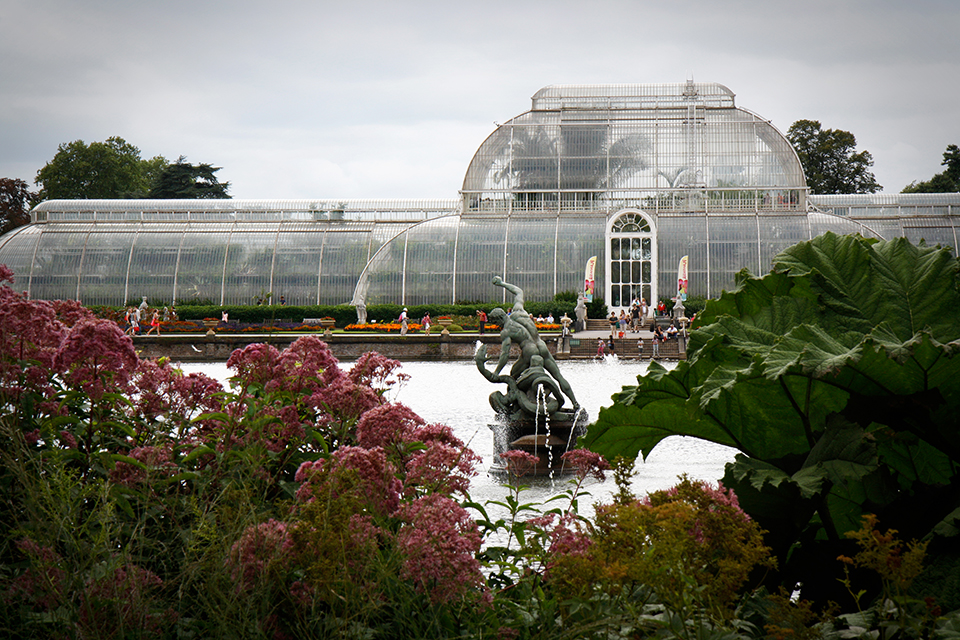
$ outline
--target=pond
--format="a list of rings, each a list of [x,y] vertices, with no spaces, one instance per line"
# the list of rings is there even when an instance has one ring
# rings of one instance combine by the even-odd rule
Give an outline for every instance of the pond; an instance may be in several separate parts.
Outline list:
[[[401,371],[410,375],[412,379],[390,392],[390,399],[405,404],[428,422],[447,424],[483,461],[471,485],[471,498],[479,503],[502,499],[508,490],[498,477],[487,472],[493,464],[493,433],[491,429],[495,417],[487,398],[494,391],[506,389],[503,385],[493,385],[483,378],[472,361],[448,362],[404,362]],[[635,494],[640,495],[675,485],[680,474],[686,473],[690,478],[714,483],[722,477],[725,463],[732,461],[737,450],[692,438],[673,436],[660,443],[646,460],[636,462],[632,487]],[[564,376],[570,383],[578,399],[587,411],[591,422],[597,418],[600,407],[612,405],[611,396],[625,385],[635,384],[636,378],[646,372],[647,362],[620,361],[614,356],[602,361],[592,360],[563,361],[558,363]],[[525,501],[542,501],[567,488],[567,479],[533,479]],[[582,508],[595,501],[610,502],[617,489],[609,473],[606,482],[588,481],[587,491],[592,495],[590,499],[581,500],[581,512],[587,514],[591,509]],[[224,363],[204,364],[182,363],[185,372],[201,371],[225,384],[230,372]],[[352,364],[344,362],[341,367],[348,370]],[[664,363],[669,369],[675,363]]]

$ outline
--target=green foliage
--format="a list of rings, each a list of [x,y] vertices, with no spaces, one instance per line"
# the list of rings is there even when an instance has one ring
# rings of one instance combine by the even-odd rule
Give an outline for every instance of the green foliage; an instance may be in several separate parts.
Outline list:
[[[608,308],[605,302],[601,297],[595,296],[593,301],[586,304],[588,317],[591,318],[604,318],[608,316]],[[570,314],[571,318],[575,317],[574,314]]]
[[[112,137],[103,142],[93,142],[88,145],[81,140],[61,144],[55,157],[38,171],[35,182],[42,187],[37,195],[40,200],[61,199],[95,199],[144,198],[151,188],[151,180],[156,174],[158,168],[168,163],[161,155],[147,161],[140,158],[140,150],[119,137]]]
[[[687,300],[684,303],[685,313],[686,317],[691,318],[695,315],[699,315],[704,309],[708,299],[703,296],[688,296]]]
[[[227,199],[231,197],[228,193],[230,182],[220,183],[215,174],[221,169],[204,163],[194,165],[186,162],[184,156],[180,156],[176,162],[165,167],[153,183],[148,195],[151,199]]]
[[[780,582],[790,589],[799,581],[824,598],[836,593],[837,576],[821,568],[825,562],[848,550],[843,533],[858,529],[864,513],[875,513],[883,523],[916,538],[956,535],[960,509],[960,375],[957,262],[947,249],[913,246],[904,239],[882,242],[828,234],[788,249],[775,258],[773,272],[759,279],[742,272],[736,289],[708,302],[689,341],[688,359],[669,372],[654,363],[636,386],[625,387],[589,430],[584,443],[609,457],[645,455],[669,435],[689,435],[737,448],[741,453],[726,471],[723,484],[735,490],[743,507],[768,531],[767,542],[775,549],[781,564]]]
[[[183,320],[198,320],[208,317],[220,317],[222,312],[226,311],[231,321],[257,323],[283,318],[298,322],[306,318],[334,317],[338,329],[357,322],[356,309],[350,305],[232,305],[197,304],[185,302],[177,305],[178,315]],[[483,305],[420,305],[408,306],[408,318],[417,323],[428,312],[435,322],[439,316],[451,316],[462,329],[476,332],[479,322],[475,311],[482,308],[488,312],[498,305],[488,303]],[[525,308],[535,316],[553,314],[557,323],[564,313],[574,318],[574,305],[568,302],[558,303],[526,303]],[[367,322],[387,323],[396,321],[404,307],[396,304],[367,306]],[[164,304],[151,302],[156,307]]]
[[[943,193],[960,191],[960,149],[955,143],[947,146],[946,150],[943,155],[942,165],[947,166],[946,170],[933,176],[930,180],[918,182],[912,182],[903,189],[901,193]]]
[[[638,499],[631,491],[632,463],[620,459],[613,474],[620,490],[611,505],[597,505],[594,522],[579,514],[592,480],[602,481],[609,465],[592,451],[576,450],[563,454],[564,464],[575,470],[567,485],[544,501],[528,500],[520,480],[538,459],[520,450],[502,452],[509,475],[501,497],[477,504],[466,493],[479,458],[444,425],[427,424],[407,407],[387,401],[389,389],[404,379],[395,361],[367,353],[347,372],[317,336],[303,337],[281,353],[267,345],[251,345],[232,354],[227,366],[235,373],[228,390],[201,374],[186,375],[165,361],[142,361],[114,323],[98,319],[75,303],[31,301],[7,287],[0,287],[0,584],[0,637],[78,638],[551,638],[727,640],[757,636],[764,627],[771,638],[868,637],[956,637],[960,613],[944,614],[935,603],[891,590],[885,600],[829,622],[815,616],[809,606],[745,591],[768,560],[758,523],[746,517],[731,490],[683,478],[675,488]],[[871,526],[855,536],[865,551],[850,560],[894,578],[916,575],[919,555]],[[858,595],[858,576],[851,573],[847,585]],[[924,478],[936,470],[913,466]]]
[[[855,152],[856,138],[852,133],[842,130],[822,129],[819,121],[805,120],[798,120],[791,125],[786,135],[798,154],[808,184],[812,194],[874,193],[882,189],[869,169],[873,164],[873,157],[868,151]]]
[[[0,183],[0,235],[19,227],[28,224],[30,220],[29,210],[31,201],[36,198],[36,194],[29,191],[27,183],[23,180],[7,178],[1,178]]]
[[[598,588],[616,594],[640,584],[651,586],[660,601],[671,609],[690,616],[691,608],[706,612],[716,623],[731,618],[734,612],[731,606],[753,568],[760,563],[771,567],[770,549],[764,546],[761,529],[739,507],[729,493],[683,477],[678,485],[669,491],[656,491],[643,500],[620,501],[598,507],[595,522],[590,529],[590,544],[583,552],[558,554],[551,562],[549,576],[561,591],[571,595],[581,595]]]

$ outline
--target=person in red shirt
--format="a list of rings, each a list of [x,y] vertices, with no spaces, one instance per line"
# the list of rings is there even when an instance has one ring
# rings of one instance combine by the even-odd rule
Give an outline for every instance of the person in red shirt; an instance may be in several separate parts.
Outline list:
[[[479,334],[484,336],[485,329],[485,325],[487,321],[487,317],[486,313],[482,310],[477,310],[476,313],[479,319]]]

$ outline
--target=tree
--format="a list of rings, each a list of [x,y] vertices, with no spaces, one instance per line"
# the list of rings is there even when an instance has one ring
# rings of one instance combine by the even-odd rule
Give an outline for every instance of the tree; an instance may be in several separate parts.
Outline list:
[[[93,142],[88,145],[81,140],[61,144],[55,157],[38,171],[35,183],[41,186],[38,199],[97,199],[144,198],[152,186],[151,181],[161,167],[165,167],[169,163],[160,155],[148,161],[140,159],[140,150],[119,137],[112,137],[103,142]]]
[[[929,181],[912,182],[903,189],[901,193],[947,193],[960,191],[960,149],[955,143],[947,146],[943,156],[942,166],[947,166],[946,170],[935,175]]]
[[[231,197],[227,192],[230,186],[230,182],[220,183],[214,174],[221,169],[204,163],[195,165],[187,163],[185,156],[180,156],[176,162],[165,167],[149,192],[148,198],[167,199],[227,199]]]
[[[29,210],[31,201],[36,198],[36,194],[29,191],[27,182],[19,179],[4,178],[0,180],[0,235],[19,227],[28,224],[30,220]]]
[[[798,120],[789,127],[787,137],[797,152],[812,194],[859,193],[874,193],[883,188],[877,183],[874,174],[867,169],[873,165],[873,159],[870,153],[865,150],[855,154],[856,138],[851,132],[831,129],[823,130],[819,121],[805,120]]]

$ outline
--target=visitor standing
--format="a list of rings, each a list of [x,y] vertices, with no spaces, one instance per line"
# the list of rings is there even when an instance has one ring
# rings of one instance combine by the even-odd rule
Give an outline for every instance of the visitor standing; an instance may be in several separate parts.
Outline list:
[[[637,344],[638,352],[638,358],[642,360],[643,358],[643,354],[644,342],[642,337],[639,337],[638,340]]]
[[[482,310],[477,310],[476,314],[479,320],[479,334],[482,336],[485,332],[485,325],[487,321],[487,314]]]
[[[660,354],[659,347],[664,338],[662,331],[659,326],[660,325],[655,325],[653,332],[652,343],[652,353],[651,358],[659,358]]]
[[[150,322],[151,327],[148,331],[146,335],[148,336],[155,331],[159,338],[160,332],[160,322],[159,311],[154,310]]]
[[[604,356],[605,344],[602,338],[598,338],[598,345],[596,357],[601,360]]]
[[[125,330],[125,334],[129,335],[133,335],[135,330],[135,309],[131,307],[128,307],[125,314],[125,321],[128,325],[127,329]]]
[[[431,318],[428,312],[422,319],[421,323],[423,327],[426,336],[430,336]]]
[[[406,336],[408,329],[408,316],[407,309],[408,308],[404,307],[398,319],[401,327],[400,332],[400,336]]]
[[[619,317],[619,321],[621,336],[626,331],[628,319],[625,311],[621,309]]]
[[[610,355],[616,355],[616,348],[615,341],[613,337],[611,337],[607,345]]]
[[[631,319],[631,327],[633,332],[638,332],[640,327],[640,305],[638,300],[631,307],[630,313]]]
[[[610,327],[610,334],[611,338],[615,337],[617,329],[618,323],[618,319],[615,312],[611,310],[610,316],[608,320]]]

